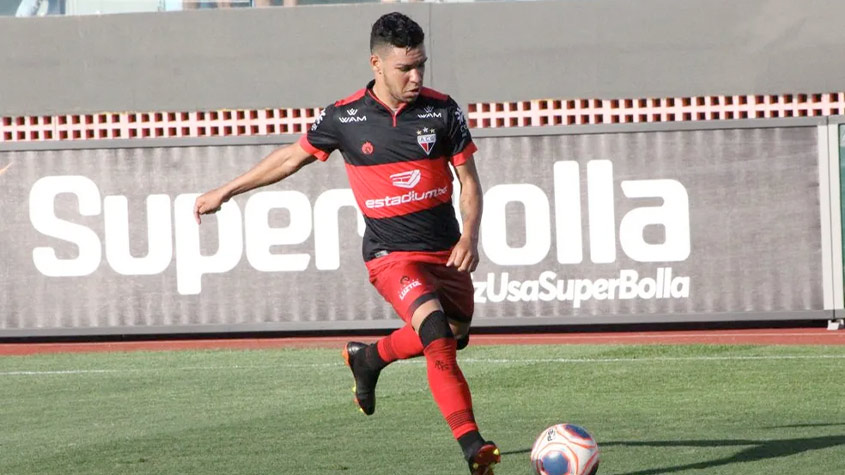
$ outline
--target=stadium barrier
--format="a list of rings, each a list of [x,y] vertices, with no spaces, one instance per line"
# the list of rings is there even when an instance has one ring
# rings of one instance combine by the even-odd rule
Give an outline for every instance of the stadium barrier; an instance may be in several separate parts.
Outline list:
[[[368,28],[380,15],[396,9],[416,19],[426,32],[428,61],[425,84],[450,94],[462,103],[478,104],[481,115],[485,106],[509,108],[518,126],[527,104],[541,116],[561,117],[562,123],[610,123],[613,114],[644,101],[658,110],[650,114],[698,114],[693,109],[704,106],[722,119],[743,118],[737,108],[743,100],[762,106],[777,98],[772,107],[786,117],[794,103],[807,102],[808,115],[829,114],[826,94],[841,94],[845,64],[831,59],[831,45],[845,44],[845,31],[841,27],[845,4],[838,0],[816,0],[811,2],[708,0],[592,0],[588,2],[511,2],[370,4],[315,7],[217,10],[29,19],[0,18],[0,30],[14,40],[0,57],[0,116],[28,117],[107,113],[220,111],[224,109],[263,110],[267,108],[323,106],[360,88],[373,77],[368,61]],[[620,122],[643,122],[635,112],[620,114]],[[776,117],[755,109],[747,118]],[[524,104],[526,99],[548,100],[552,103]],[[511,34],[502,34],[501,25],[506,25]],[[591,111],[572,115],[576,108]]]
[[[712,96],[624,99],[540,99],[513,102],[469,103],[467,107],[468,126],[477,129],[490,128],[632,123],[683,122],[760,118],[817,117],[845,115],[845,92],[832,93]],[[270,109],[197,111],[187,112],[134,112],[0,117],[0,142],[11,142],[124,139],[249,136],[304,133],[313,121],[321,112],[322,108],[278,108]]]
[[[842,307],[842,229],[838,118],[813,118],[492,128],[475,130],[485,206],[480,243],[481,263],[475,275],[476,325],[485,326],[803,319],[831,319]],[[283,184],[237,197],[198,227],[190,214],[196,195],[244,171],[274,147],[295,135],[169,139],[48,141],[0,144],[0,174],[5,232],[0,242],[3,264],[0,294],[0,337],[75,335],[195,333],[393,328],[400,322],[369,283],[359,250],[363,223],[347,185],[341,157],[307,167]]]

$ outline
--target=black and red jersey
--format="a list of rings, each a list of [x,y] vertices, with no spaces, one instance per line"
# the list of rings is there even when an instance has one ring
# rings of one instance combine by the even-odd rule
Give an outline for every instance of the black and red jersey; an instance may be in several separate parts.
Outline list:
[[[394,112],[374,95],[371,84],[349,97],[325,108],[298,144],[320,160],[326,160],[332,151],[339,150],[343,156],[351,188],[366,223],[363,245],[364,260],[368,261],[391,251],[440,251],[452,248],[461,235],[452,203],[452,172],[449,165],[460,166],[476,151],[462,111],[455,101],[448,96],[424,87],[414,102],[402,105]]]

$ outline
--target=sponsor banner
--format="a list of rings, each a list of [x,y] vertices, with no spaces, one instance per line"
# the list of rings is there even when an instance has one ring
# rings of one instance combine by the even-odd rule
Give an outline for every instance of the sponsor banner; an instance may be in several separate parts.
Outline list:
[[[563,316],[588,319],[594,315],[642,315],[645,322],[650,314],[726,314],[741,320],[743,312],[777,312],[823,310],[817,130],[811,127],[552,136],[496,139],[493,151],[486,147],[478,166],[495,162],[496,178],[487,180],[481,243],[485,257],[474,276],[477,306],[485,317],[520,316],[528,323],[532,317]]]
[[[515,317],[528,324],[538,317],[589,322],[590,316],[639,316],[647,323],[650,314],[728,313],[740,320],[743,313],[822,310],[817,134],[814,127],[627,133],[478,139],[477,163],[485,192],[485,208],[480,239],[481,264],[474,274],[476,317],[480,323]],[[198,227],[191,214],[195,196],[244,172],[272,149],[266,145],[12,152],[0,153],[3,236],[0,240],[0,330],[75,328],[180,327],[272,325],[272,329],[344,327],[380,327],[397,317],[369,283],[360,248],[363,223],[338,156],[310,165],[283,183],[236,197]],[[392,177],[398,201],[439,192],[415,187],[419,179],[411,172]]]

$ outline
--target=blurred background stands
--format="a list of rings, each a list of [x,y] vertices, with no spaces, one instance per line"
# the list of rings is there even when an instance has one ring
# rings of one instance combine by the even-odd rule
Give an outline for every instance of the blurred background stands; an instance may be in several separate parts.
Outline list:
[[[83,15],[188,10],[222,8],[264,7],[331,4],[374,3],[448,3],[471,2],[477,0],[218,0],[55,0],[0,0],[0,16],[14,16]]]

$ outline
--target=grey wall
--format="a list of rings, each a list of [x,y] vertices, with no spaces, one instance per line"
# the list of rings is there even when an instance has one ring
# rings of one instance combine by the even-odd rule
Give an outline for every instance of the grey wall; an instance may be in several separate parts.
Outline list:
[[[15,15],[20,2],[19,0],[0,0],[0,15]]]
[[[440,87],[473,101],[496,100],[501,101],[553,97],[580,98],[627,98],[702,95],[841,91],[845,86],[845,65],[835,59],[845,52],[845,31],[840,22],[845,16],[845,1],[832,0],[594,0],[551,2],[539,4],[509,3],[432,8],[432,30],[440,69],[435,70],[435,80]]]
[[[462,102],[520,100],[538,98],[662,97],[666,96],[845,91],[845,63],[839,60],[845,47],[845,3],[840,0],[634,0],[593,0],[585,1],[440,4],[361,5],[201,11],[80,17],[0,18],[3,46],[0,56],[0,116],[135,110],[200,110],[231,108],[322,106],[361,87],[372,76],[366,62],[369,27],[378,16],[395,8],[413,16],[427,31],[430,57],[428,84],[449,93]]]

